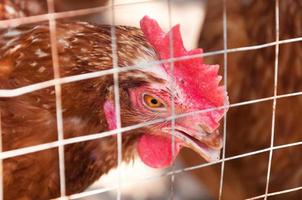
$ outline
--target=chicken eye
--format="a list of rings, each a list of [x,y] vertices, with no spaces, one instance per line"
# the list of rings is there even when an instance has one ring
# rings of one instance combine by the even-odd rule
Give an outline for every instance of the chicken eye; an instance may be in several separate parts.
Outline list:
[[[143,97],[144,104],[148,107],[152,109],[163,108],[166,106],[161,102],[161,100],[153,96],[146,94],[144,94]]]

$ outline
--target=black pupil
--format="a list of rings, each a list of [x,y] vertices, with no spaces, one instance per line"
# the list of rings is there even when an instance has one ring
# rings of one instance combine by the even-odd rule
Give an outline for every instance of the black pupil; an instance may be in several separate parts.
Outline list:
[[[152,99],[151,102],[153,104],[157,104],[159,102],[155,99]]]

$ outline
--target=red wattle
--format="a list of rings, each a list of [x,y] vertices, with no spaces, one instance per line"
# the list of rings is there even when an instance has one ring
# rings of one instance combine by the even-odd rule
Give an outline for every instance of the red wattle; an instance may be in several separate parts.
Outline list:
[[[170,166],[177,155],[179,153],[181,146],[176,143],[175,145],[174,154],[174,158],[172,158],[172,145],[171,138],[162,136],[148,134],[144,134],[138,141],[137,146],[137,150],[140,157],[143,162],[147,165],[154,168],[164,168]]]

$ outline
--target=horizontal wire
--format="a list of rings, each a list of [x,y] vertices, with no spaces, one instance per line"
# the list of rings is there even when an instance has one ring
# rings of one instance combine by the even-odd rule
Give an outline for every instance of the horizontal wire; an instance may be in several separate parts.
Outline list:
[[[302,41],[302,37],[295,37],[297,38],[286,39],[272,42],[263,44],[247,46],[243,47],[234,48],[230,48],[226,50],[219,50],[206,53],[203,53],[203,57],[211,56],[216,55],[218,55],[226,53],[231,53],[240,52],[244,51],[257,50],[265,48],[274,46],[278,44],[285,44],[289,43],[298,42]],[[196,57],[196,55],[194,55],[190,57]]]
[[[77,199],[86,197],[91,196],[98,194],[99,194],[111,191],[116,190],[118,186],[112,186],[114,187],[104,188],[94,189],[92,190],[79,193],[78,193],[68,196],[68,199]]]
[[[185,56],[157,61],[151,61],[144,64],[144,66],[137,65],[115,68],[113,68],[95,72],[91,72],[83,74],[70,76],[54,79],[25,86],[13,89],[0,89],[0,97],[13,97],[18,96],[29,93],[39,90],[54,86],[57,84],[63,84],[75,82],[99,77],[112,74],[119,72],[119,73],[134,70],[144,69],[155,65],[168,63],[197,58],[207,57],[227,53],[231,53],[245,51],[254,50],[268,47],[273,46],[277,44],[285,44],[302,41],[302,36],[297,38],[288,39],[284,40],[281,40],[278,42],[267,43],[262,45],[258,45],[246,47],[236,48],[225,50],[214,51],[206,53],[198,54],[190,56]]]
[[[43,144],[35,145],[29,147],[25,147],[12,150],[4,151],[0,153],[0,159],[5,159],[13,157],[27,154],[49,149],[57,147],[61,145],[66,145],[75,143],[88,141],[103,138],[108,136],[115,135],[120,132],[125,132],[151,125],[167,121],[171,121],[173,119],[178,119],[184,117],[193,115],[207,112],[220,109],[237,107],[272,100],[274,99],[274,96],[265,98],[253,100],[237,103],[231,104],[226,107],[222,106],[220,107],[201,110],[180,114],[164,118],[160,118],[153,120],[132,125],[113,130],[103,132],[70,138],[61,140],[62,141],[56,141]],[[276,99],[278,99],[302,95],[302,92],[295,92],[297,93],[292,93],[276,96]]]
[[[251,200],[262,199],[266,196],[269,197],[279,195],[288,193],[297,191],[302,190],[302,186],[298,187],[293,188],[280,191],[276,192],[268,193],[267,195],[265,194],[258,196],[246,199],[247,200]]]

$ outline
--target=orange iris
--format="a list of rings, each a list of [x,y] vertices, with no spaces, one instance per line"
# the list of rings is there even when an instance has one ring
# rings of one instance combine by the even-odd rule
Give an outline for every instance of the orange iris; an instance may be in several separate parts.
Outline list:
[[[145,94],[143,98],[144,101],[147,106],[151,108],[163,108],[164,106],[164,104],[157,98],[147,94]]]

